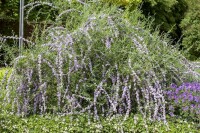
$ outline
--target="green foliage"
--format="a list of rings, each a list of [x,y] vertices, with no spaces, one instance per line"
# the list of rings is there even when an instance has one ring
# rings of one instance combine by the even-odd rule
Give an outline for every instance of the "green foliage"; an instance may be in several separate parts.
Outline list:
[[[200,31],[199,33],[200,25],[200,0],[191,0],[187,2],[189,6],[189,8],[184,19],[182,20],[181,25],[180,25],[183,30],[183,39],[182,43],[183,47],[187,52],[187,55],[186,55],[189,59],[194,60],[198,59],[200,56]]]
[[[7,21],[14,20],[18,21],[19,17],[19,10],[20,0],[10,0],[8,1],[4,0],[0,0],[0,20],[5,20]],[[25,0],[25,5],[29,3],[34,2],[34,0]],[[34,11],[36,15],[37,13],[41,8],[40,6],[40,8],[35,8],[37,9]],[[42,11],[44,12],[42,13],[45,13],[45,10],[47,13],[47,9]],[[41,2],[46,0],[40,0]],[[26,13],[26,8],[25,11]],[[34,15],[33,17],[35,17]]]
[[[11,114],[6,113],[2,113],[1,115],[0,113],[0,132],[2,133],[13,132],[39,132],[46,133],[44,132],[58,133],[56,132],[62,133],[67,132],[71,133],[78,132],[86,133],[95,132],[99,133],[105,132],[103,133],[118,132],[153,132],[151,133],[160,132],[167,133],[184,132],[197,133],[198,131],[197,126],[196,124],[178,119],[169,119],[169,124],[168,126],[161,122],[157,122],[145,121],[141,116],[137,115],[130,117],[125,121],[124,122],[122,117],[118,116],[111,118],[103,118],[102,117],[101,122],[96,122],[92,120],[88,121],[88,116],[87,116],[83,114],[79,115],[63,116],[54,116],[50,115],[38,116],[37,115],[28,117],[26,118],[21,118]]]
[[[170,33],[171,38],[176,41],[179,40],[182,35],[181,30],[179,25],[184,16],[184,14],[187,10],[187,4],[185,0],[144,0],[141,9],[143,13],[146,17],[149,17],[149,15],[154,18],[153,26],[155,28],[160,25],[160,31],[162,32],[166,32]]]
[[[6,65],[10,65],[10,64],[15,57],[16,59],[16,57],[18,54],[18,40],[16,39],[4,39],[6,40],[1,42],[0,40],[0,47],[1,45],[0,50],[0,60],[1,58],[0,63],[0,65],[1,67]],[[1,40],[1,36],[0,34],[0,38]],[[15,38],[14,36],[13,38]]]
[[[18,43],[19,23],[19,10],[20,0],[12,0],[8,1],[4,0],[1,0],[0,3],[0,47],[0,66],[5,66],[5,64],[9,65],[15,56],[19,55],[18,47]],[[44,2],[45,0],[36,1],[32,0],[25,0],[25,5],[30,4],[30,6],[29,6],[24,9],[24,38],[28,39],[28,38],[32,36],[32,32],[35,26],[39,24],[43,26],[42,22],[48,19],[49,23],[54,20],[57,12],[57,10],[48,5]],[[30,47],[30,44],[25,41],[24,43],[24,47],[25,49]],[[4,41],[2,43],[2,37]],[[36,2],[35,4],[33,3]]]
[[[169,33],[171,38],[176,42],[177,41],[182,37],[182,30],[179,25],[181,21],[184,17],[184,15],[187,10],[188,5],[186,1],[184,0],[148,0],[128,1],[124,0],[115,1],[109,0],[106,2],[110,2],[114,4],[123,5],[130,10],[136,9],[134,8],[140,4],[141,4],[141,7],[140,8],[142,12],[145,16],[147,18],[151,16],[154,20],[152,27],[157,28],[159,25],[160,33],[165,32],[165,33]]]
[[[102,0],[103,2],[112,4],[120,6],[123,6],[134,9],[143,1],[141,0]]]
[[[7,1],[5,0],[1,0],[0,3],[0,20],[3,19],[13,19],[11,20],[16,19],[18,19],[18,8],[19,10],[18,6],[19,2],[18,0],[11,0]]]
[[[18,13],[18,7],[19,1],[17,0],[12,0],[8,1],[4,0],[0,0],[0,36],[0,67],[5,66],[5,64],[9,64],[12,59],[13,59],[14,53],[11,53],[17,50],[15,47],[17,45],[13,43],[12,39],[5,42],[6,38],[3,42],[2,40],[2,36],[11,36],[14,34],[12,33],[17,34],[18,30],[18,25],[19,27],[18,20],[17,22],[19,16]]]
[[[1,91],[0,96],[0,105],[1,111],[0,109],[0,114],[2,113],[4,109],[9,109],[6,111],[11,111],[10,108],[11,110],[11,106],[10,104],[5,107],[3,104],[4,103],[4,99],[7,93],[6,88],[5,90],[7,82],[7,81],[11,73],[12,69],[8,67],[4,68],[0,68],[0,93]]]
[[[165,9],[163,10],[166,10],[168,8],[169,9],[177,3],[177,0],[143,0],[143,2],[147,2],[151,4],[151,6],[155,6],[159,4],[165,5]]]
[[[8,78],[10,74],[11,70],[11,68],[7,68],[9,67],[5,68],[0,68],[0,81],[2,81],[4,77],[7,77]],[[5,74],[6,74],[6,75],[5,76]]]

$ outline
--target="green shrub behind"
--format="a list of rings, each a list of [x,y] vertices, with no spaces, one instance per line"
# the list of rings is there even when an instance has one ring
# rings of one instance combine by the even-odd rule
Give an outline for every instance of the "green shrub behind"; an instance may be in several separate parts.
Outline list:
[[[180,25],[183,30],[183,38],[182,43],[183,47],[187,54],[185,55],[191,60],[197,60],[200,56],[200,31],[199,33],[200,25],[200,0],[190,0],[192,1],[188,2],[189,8],[186,14],[184,19],[182,21]]]

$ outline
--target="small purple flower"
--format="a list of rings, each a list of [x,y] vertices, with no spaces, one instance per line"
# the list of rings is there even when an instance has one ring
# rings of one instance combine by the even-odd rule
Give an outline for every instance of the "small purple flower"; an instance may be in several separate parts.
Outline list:
[[[182,108],[184,111],[188,111],[189,107],[187,106]]]
[[[175,116],[173,112],[171,112],[168,114],[172,117],[174,117]]]
[[[189,94],[188,99],[189,101],[193,101],[193,95],[191,94]]]
[[[170,111],[174,111],[174,107],[171,105],[170,104],[169,109]]]
[[[198,103],[200,102],[200,97],[196,96],[194,96],[194,100],[197,104]]]
[[[176,89],[177,87],[177,85],[173,83],[171,84],[171,88],[172,88]]]
[[[194,103],[193,105],[192,103],[190,106],[191,109],[194,109],[195,107]]]

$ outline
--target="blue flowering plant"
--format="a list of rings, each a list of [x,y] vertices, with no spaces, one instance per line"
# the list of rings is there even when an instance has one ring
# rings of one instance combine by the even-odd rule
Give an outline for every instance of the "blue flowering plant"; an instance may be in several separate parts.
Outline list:
[[[200,83],[196,82],[189,82],[191,83],[185,82],[187,83],[184,83],[179,86],[175,85],[177,84],[172,84],[170,89],[165,92],[169,104],[168,109],[169,112],[168,113],[172,116],[176,115],[180,115],[184,117],[199,121],[200,119]]]

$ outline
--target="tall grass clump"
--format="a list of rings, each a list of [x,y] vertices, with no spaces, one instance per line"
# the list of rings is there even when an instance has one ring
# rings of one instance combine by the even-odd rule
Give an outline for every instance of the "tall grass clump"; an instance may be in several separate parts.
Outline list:
[[[45,27],[41,31],[39,28],[33,34],[34,47],[30,50],[24,51],[23,55],[16,58],[13,62],[13,69],[5,87],[6,93],[3,100],[4,107],[11,106],[10,111],[20,115],[53,113],[65,115],[70,114],[79,114],[84,113],[88,114],[88,119],[93,118],[98,121],[100,116],[109,117],[119,115],[123,115],[125,120],[132,113],[140,112],[144,118],[152,120],[161,120],[166,122],[165,101],[163,90],[173,83],[183,82],[189,78],[195,78],[199,75],[192,70],[196,67],[189,62],[179,53],[177,49],[169,45],[169,41],[166,36],[159,36],[157,31],[150,33],[149,24],[141,16],[140,12],[136,10],[132,12],[123,11],[116,7],[104,5],[98,2],[91,3],[65,2],[56,8],[59,14],[54,23]],[[58,5],[53,5],[52,9]]]

